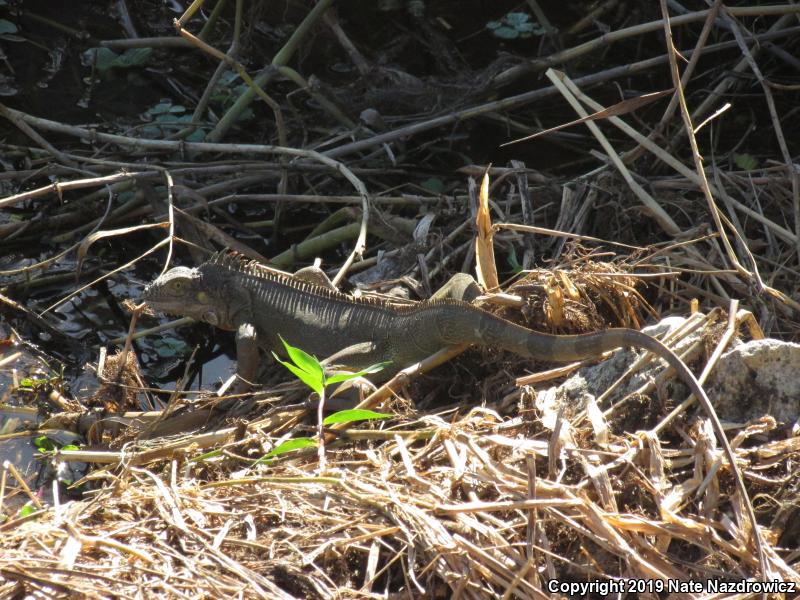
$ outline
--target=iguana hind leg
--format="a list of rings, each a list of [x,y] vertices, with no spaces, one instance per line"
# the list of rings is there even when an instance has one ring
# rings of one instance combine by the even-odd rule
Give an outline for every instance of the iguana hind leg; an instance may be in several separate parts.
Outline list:
[[[431,300],[444,299],[448,298],[453,299],[460,300],[471,303],[482,293],[479,286],[473,277],[466,273],[456,273],[438,290],[431,296]]]
[[[311,283],[328,289],[334,291],[339,291],[324,271],[318,267],[314,266],[309,266],[298,270],[292,276],[293,278]]]
[[[386,350],[374,342],[363,342],[354,344],[339,351],[322,361],[326,367],[345,367],[351,370],[360,370],[381,362],[386,362]],[[375,383],[383,382],[395,374],[400,367],[390,363],[377,373],[369,375],[368,379]]]
[[[354,344],[336,352],[321,362],[325,365],[346,367],[354,369],[361,369],[381,361],[382,350],[373,342],[363,342]]]

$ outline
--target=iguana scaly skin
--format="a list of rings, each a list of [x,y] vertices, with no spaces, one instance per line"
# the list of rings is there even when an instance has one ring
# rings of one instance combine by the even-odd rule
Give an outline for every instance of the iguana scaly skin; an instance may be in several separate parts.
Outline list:
[[[409,306],[398,306],[373,298],[355,298],[326,287],[273,271],[233,253],[219,253],[198,268],[176,267],[159,277],[145,289],[142,299],[155,309],[170,314],[188,316],[223,329],[237,331],[238,372],[245,380],[253,380],[258,364],[258,346],[284,353],[278,335],[289,343],[319,357],[332,357],[330,362],[358,369],[380,362],[390,361],[390,366],[379,374],[385,378],[445,347],[464,343],[501,348],[536,360],[566,362],[596,357],[607,351],[624,346],[642,347],[667,361],[695,394],[705,396],[698,382],[680,359],[657,339],[635,329],[617,328],[582,335],[554,335],[531,331],[461,300],[451,299],[428,300]]]

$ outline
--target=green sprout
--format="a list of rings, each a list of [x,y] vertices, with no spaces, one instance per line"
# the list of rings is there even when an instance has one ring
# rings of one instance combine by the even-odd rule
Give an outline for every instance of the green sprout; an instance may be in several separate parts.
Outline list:
[[[378,372],[386,366],[388,362],[377,363],[357,372],[339,372],[332,375],[327,374],[324,367],[318,359],[302,350],[291,345],[279,336],[289,360],[283,361],[273,352],[274,358],[290,371],[301,381],[319,395],[318,421],[318,441],[308,438],[296,438],[282,443],[256,462],[264,461],[283,453],[315,445],[319,447],[320,472],[325,470],[323,426],[331,424],[388,418],[392,415],[363,409],[352,409],[340,411],[323,418],[326,386],[347,381],[364,375]]]
[[[535,35],[541,35],[548,33],[548,29],[537,23],[530,21],[530,14],[523,12],[509,12],[500,19],[487,22],[486,27],[495,37],[508,40],[529,38]]]

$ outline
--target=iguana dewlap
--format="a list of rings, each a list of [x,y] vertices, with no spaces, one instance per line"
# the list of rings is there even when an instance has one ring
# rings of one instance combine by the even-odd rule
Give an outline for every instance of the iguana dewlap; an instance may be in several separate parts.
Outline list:
[[[197,268],[175,267],[159,277],[144,290],[142,299],[155,309],[170,314],[190,317],[237,333],[238,373],[243,378],[252,382],[258,367],[258,347],[284,353],[279,338],[320,358],[334,356],[336,363],[357,370],[379,362],[391,362],[380,375],[385,378],[445,347],[464,343],[501,348],[532,359],[565,363],[594,357],[624,345],[647,349],[667,361],[695,394],[705,396],[698,382],[678,357],[658,340],[635,329],[617,328],[581,335],[553,335],[531,331],[461,300],[434,299],[403,307],[372,298],[355,298],[326,287],[273,271],[233,253],[219,253]]]

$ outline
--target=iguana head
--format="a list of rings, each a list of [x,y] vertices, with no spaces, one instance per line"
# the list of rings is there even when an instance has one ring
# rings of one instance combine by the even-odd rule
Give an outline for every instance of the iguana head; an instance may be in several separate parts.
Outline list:
[[[146,287],[140,298],[154,309],[167,314],[190,317],[196,320],[205,322],[223,329],[235,329],[237,325],[233,321],[231,308],[233,297],[231,286],[219,281],[211,281],[212,277],[201,268],[174,267],[156,279]]]

